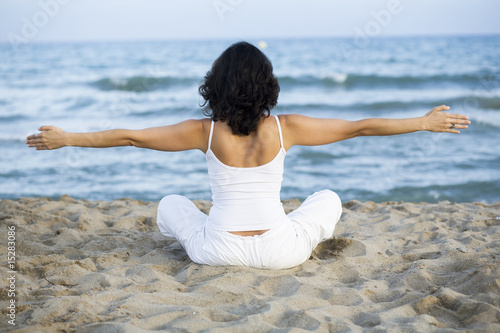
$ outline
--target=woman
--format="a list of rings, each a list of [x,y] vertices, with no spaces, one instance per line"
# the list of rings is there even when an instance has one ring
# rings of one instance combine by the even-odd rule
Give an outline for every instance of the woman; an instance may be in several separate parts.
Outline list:
[[[356,121],[333,119],[321,119],[291,114],[270,117],[270,112],[277,102],[279,87],[270,62],[260,50],[244,41],[230,46],[214,63],[199,90],[207,107],[204,113],[211,118],[185,121],[174,125],[137,130],[120,129],[90,133],[69,133],[53,126],[42,126],[39,133],[27,137],[27,145],[38,150],[55,149],[66,146],[97,147],[132,146],[167,151],[198,149],[205,153],[213,196],[213,206],[208,217],[200,211],[185,197],[174,195],[163,198],[159,204],[157,223],[163,235],[176,238],[186,250],[190,258],[197,263],[213,265],[240,265],[262,268],[280,269],[293,267],[307,260],[318,243],[331,237],[342,212],[340,198],[328,189],[309,196],[300,207],[288,215],[284,213],[280,200],[280,193],[284,160],[287,150],[294,145],[323,145],[360,136],[394,135],[424,130],[438,132],[459,133],[458,129],[465,129],[470,122],[466,116],[442,112],[450,109],[446,106],[435,107],[423,117],[408,119],[367,119]]]

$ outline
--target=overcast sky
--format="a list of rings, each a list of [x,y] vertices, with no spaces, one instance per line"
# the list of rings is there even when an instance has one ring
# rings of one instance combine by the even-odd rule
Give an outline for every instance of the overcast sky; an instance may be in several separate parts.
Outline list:
[[[449,34],[500,34],[500,1],[496,0],[306,0],[87,0],[0,0],[0,41],[21,40],[25,42],[38,41],[135,40],[190,39],[262,39],[280,37],[303,37],[354,36],[358,34],[367,34],[371,36]]]

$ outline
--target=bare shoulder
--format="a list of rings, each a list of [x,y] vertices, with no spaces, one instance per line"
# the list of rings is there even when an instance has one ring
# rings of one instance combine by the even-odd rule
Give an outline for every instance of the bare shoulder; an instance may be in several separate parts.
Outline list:
[[[201,123],[201,129],[204,136],[206,136],[207,140],[210,133],[212,121],[210,118],[204,118],[196,120]]]
[[[297,114],[282,114],[278,116],[282,132],[285,150],[288,150],[292,146],[296,144],[295,138],[297,134],[298,126],[296,126],[302,122],[300,121],[307,117]]]
[[[199,119],[192,119],[185,121],[189,123],[192,130],[191,137],[198,137],[198,143],[199,149],[205,152],[208,148],[208,140],[210,132],[212,120],[208,118],[203,118]]]
[[[181,123],[185,123],[190,125],[191,126],[199,126],[204,128],[208,126],[208,128],[210,127],[211,119],[207,118],[201,118],[197,119],[188,119],[181,122]]]
[[[297,114],[283,114],[278,116],[280,120],[280,123],[285,130],[298,130],[304,127],[308,127],[316,125],[317,122],[321,122],[327,119],[314,118],[303,115]]]
[[[278,117],[280,121],[281,124],[286,125],[290,125],[295,123],[300,122],[301,119],[307,118],[308,117],[298,114],[279,114]]]
[[[278,115],[279,121],[280,119],[280,124],[284,132],[285,131],[291,131],[296,130],[298,126],[308,119],[309,119],[309,117],[298,114],[280,114],[282,115]]]
[[[210,131],[210,129],[212,121],[210,118],[204,118],[196,120],[202,123],[203,128],[204,132],[205,130]]]
[[[184,128],[188,131],[190,135],[194,135],[203,137],[209,135],[211,124],[211,119],[206,118],[203,118],[199,119],[191,119],[183,121],[176,125],[183,125]]]

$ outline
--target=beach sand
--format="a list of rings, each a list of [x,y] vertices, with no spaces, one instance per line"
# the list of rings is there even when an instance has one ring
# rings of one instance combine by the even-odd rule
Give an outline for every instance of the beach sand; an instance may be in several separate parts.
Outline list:
[[[380,203],[351,201],[344,204],[344,213],[332,239],[321,243],[308,261],[297,267],[285,270],[263,270],[241,267],[210,267],[193,263],[176,240],[162,236],[155,223],[157,203],[123,199],[110,202],[78,200],[65,196],[57,200],[42,198],[25,198],[0,201],[2,272],[1,294],[2,331],[27,332],[145,332],[163,330],[171,332],[215,332],[226,331],[249,332],[294,332],[317,331],[321,332],[394,331],[445,332],[462,330],[500,332],[500,202],[494,204],[441,202],[436,204],[396,202]],[[17,265],[15,276],[16,326],[8,325],[8,294],[7,239],[7,226],[15,226],[15,241]],[[287,212],[301,204],[297,199],[283,202]],[[196,201],[197,206],[207,213],[210,201]]]

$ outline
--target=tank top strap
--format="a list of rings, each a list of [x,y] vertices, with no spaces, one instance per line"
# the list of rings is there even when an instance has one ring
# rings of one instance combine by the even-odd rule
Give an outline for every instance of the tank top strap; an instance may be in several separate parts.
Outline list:
[[[282,132],[280,123],[279,118],[278,116],[274,115],[274,116],[276,119],[278,127],[280,140],[281,148],[284,148]]]
[[[214,122],[212,119],[210,132],[209,136],[208,145],[208,150],[211,150],[211,144],[213,133],[214,126]]]

